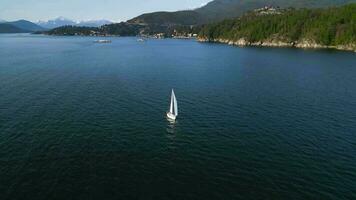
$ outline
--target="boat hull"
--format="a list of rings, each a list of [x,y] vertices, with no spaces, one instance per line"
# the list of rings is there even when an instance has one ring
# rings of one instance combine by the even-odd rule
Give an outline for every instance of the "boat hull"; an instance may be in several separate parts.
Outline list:
[[[167,115],[168,119],[175,120],[176,120],[176,115],[172,114],[171,112],[167,112]]]

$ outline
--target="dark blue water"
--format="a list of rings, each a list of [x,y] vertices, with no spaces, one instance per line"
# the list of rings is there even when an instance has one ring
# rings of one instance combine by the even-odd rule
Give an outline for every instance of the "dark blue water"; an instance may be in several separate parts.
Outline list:
[[[84,37],[54,37],[23,35],[0,35],[0,199],[152,199],[356,199],[356,54],[349,52],[262,48],[237,48],[215,44],[203,44],[190,40],[149,40],[144,43],[137,42],[135,38],[111,38],[111,44],[98,44],[93,42],[96,38]],[[165,117],[173,87],[177,96],[180,113],[176,124],[170,124]]]

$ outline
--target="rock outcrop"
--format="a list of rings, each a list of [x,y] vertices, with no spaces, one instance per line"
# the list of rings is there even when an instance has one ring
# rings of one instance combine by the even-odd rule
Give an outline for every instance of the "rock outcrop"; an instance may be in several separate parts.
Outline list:
[[[211,39],[203,37],[199,37],[196,39],[200,42],[205,42],[224,43],[229,45],[240,46],[250,46],[271,47],[292,47],[296,48],[315,49],[335,49],[339,50],[352,51],[356,52],[356,44],[341,45],[335,46],[328,46],[320,44],[312,40],[304,39],[298,41],[292,42],[286,42],[286,41],[282,39],[274,38],[266,40],[254,42],[251,42],[244,38],[242,38],[235,40],[230,40],[221,38],[217,39]]]

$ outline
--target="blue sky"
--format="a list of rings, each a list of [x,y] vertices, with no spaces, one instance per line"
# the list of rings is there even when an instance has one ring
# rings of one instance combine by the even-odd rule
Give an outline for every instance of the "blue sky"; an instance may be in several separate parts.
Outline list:
[[[117,22],[129,19],[143,13],[157,11],[171,11],[196,8],[208,2],[210,0],[0,0],[0,19],[9,20],[25,19],[33,21],[52,19],[61,16],[72,19],[77,20],[108,19]]]

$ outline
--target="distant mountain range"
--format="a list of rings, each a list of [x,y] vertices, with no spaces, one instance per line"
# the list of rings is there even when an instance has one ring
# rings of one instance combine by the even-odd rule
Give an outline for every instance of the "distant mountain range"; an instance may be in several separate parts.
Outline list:
[[[46,29],[36,24],[29,21],[23,20],[17,20],[19,21],[7,22],[0,22],[0,33],[27,33],[46,30]]]
[[[52,20],[44,21],[40,21],[37,23],[38,25],[47,29],[51,29],[63,26],[75,26],[94,27],[98,27],[107,24],[111,24],[112,22],[108,20],[92,20],[76,22],[77,21],[71,20],[63,17],[59,17],[57,18]]]
[[[110,24],[114,23],[108,20],[103,19],[101,20],[94,20],[82,21],[76,24],[76,26],[92,27],[99,27],[103,25]]]
[[[22,29],[10,24],[9,24],[4,23],[0,24],[0,33],[25,33],[29,32],[29,31]]]
[[[283,8],[293,7],[296,8],[319,8],[344,5],[350,3],[355,3],[356,0],[214,0],[202,7],[194,10],[190,10],[173,12],[157,12],[144,14],[134,18],[128,21],[129,23],[146,24],[175,25],[195,25],[208,23],[220,21],[224,19],[238,17],[247,12],[252,10],[266,6],[271,6]]]
[[[20,20],[9,22],[0,19],[0,33],[28,33],[40,31],[44,31],[46,30],[69,25],[73,26],[94,27],[98,27],[106,24],[110,24],[113,22],[106,20],[93,20],[76,22],[62,17],[59,17],[59,18],[52,20],[45,21],[41,21],[37,23],[35,23],[25,20]]]
[[[36,24],[26,20],[19,20],[17,21],[10,22],[6,22],[4,23],[9,24],[17,27],[21,29],[26,30],[30,32],[39,31],[45,30],[46,29]]]

